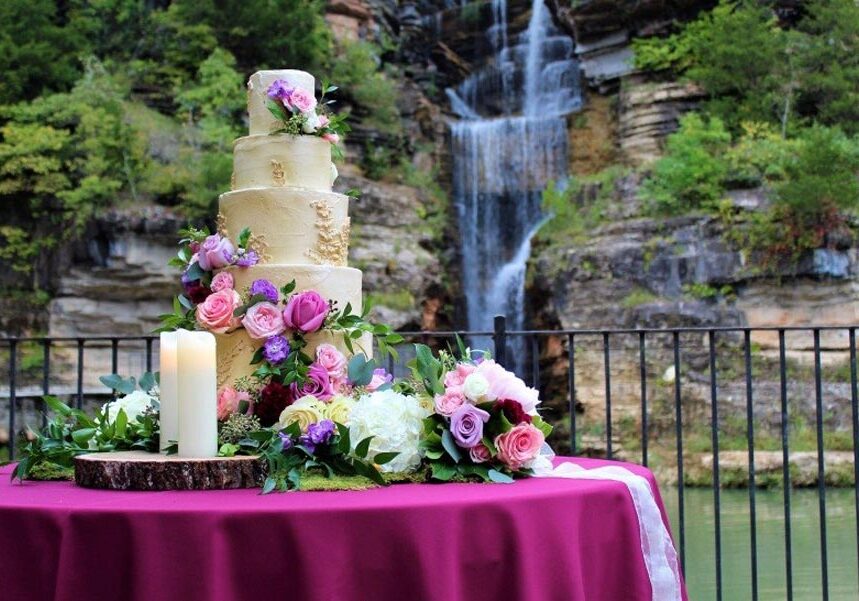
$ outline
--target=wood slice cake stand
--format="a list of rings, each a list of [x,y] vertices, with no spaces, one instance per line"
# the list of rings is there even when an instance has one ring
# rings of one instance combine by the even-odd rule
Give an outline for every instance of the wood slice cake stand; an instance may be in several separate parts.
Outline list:
[[[245,456],[205,458],[190,458],[136,451],[95,453],[78,456],[74,460],[75,483],[81,487],[117,490],[156,491],[173,490],[203,490],[250,488],[262,486],[265,475],[265,466],[258,456]]]

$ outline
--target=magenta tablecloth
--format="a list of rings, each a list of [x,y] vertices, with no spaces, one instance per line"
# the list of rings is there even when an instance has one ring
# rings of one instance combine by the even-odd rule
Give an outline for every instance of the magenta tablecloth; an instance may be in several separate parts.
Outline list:
[[[257,490],[182,492],[118,492],[81,489],[70,483],[29,482],[10,484],[11,465],[0,469],[0,598],[10,601],[194,600],[367,600],[378,601],[441,600],[630,601],[651,599],[650,585],[641,554],[638,525],[630,496],[622,482],[593,480],[531,479],[508,485],[465,484],[405,485],[359,492],[326,492],[259,495]],[[639,466],[620,464],[649,480],[667,525],[664,508],[651,472]],[[575,459],[589,469],[610,462]]]

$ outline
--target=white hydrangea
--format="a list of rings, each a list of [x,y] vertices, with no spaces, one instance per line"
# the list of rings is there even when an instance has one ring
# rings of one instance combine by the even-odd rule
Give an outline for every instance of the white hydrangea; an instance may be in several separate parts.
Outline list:
[[[382,472],[404,472],[413,470],[419,466],[421,459],[419,447],[422,431],[422,421],[430,413],[419,401],[416,397],[404,395],[388,389],[361,396],[351,411],[350,438],[354,447],[362,440],[370,436],[374,437],[371,441],[368,455],[369,459],[382,452],[398,452],[399,454],[393,461],[379,467]]]
[[[148,408],[156,406],[157,400],[145,392],[137,390],[129,394],[107,404],[109,422],[113,423],[116,419],[121,408],[124,410],[129,423],[135,422],[138,416],[143,414]]]

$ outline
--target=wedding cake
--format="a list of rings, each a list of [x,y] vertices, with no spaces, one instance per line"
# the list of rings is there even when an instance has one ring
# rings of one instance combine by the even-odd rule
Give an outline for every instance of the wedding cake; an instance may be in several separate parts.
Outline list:
[[[271,70],[254,73],[248,83],[249,135],[234,142],[234,165],[231,189],[219,197],[218,229],[221,236],[234,238],[246,229],[253,233],[259,263],[249,267],[229,266],[224,270],[233,276],[236,290],[247,290],[256,280],[266,280],[282,286],[294,280],[296,292],[314,290],[341,309],[349,305],[356,314],[362,311],[362,272],[347,265],[350,225],[348,196],[331,191],[338,173],[332,161],[332,142],[320,136],[277,133],[283,123],[271,109],[269,100],[272,85],[287,85],[313,99],[315,82],[311,74],[296,70]],[[218,389],[253,373],[252,358],[264,341],[250,337],[245,328],[217,335]],[[318,345],[328,342],[347,354],[343,332],[320,330],[307,335],[305,352],[312,354]],[[372,337],[366,334],[352,344],[355,352],[372,353]]]

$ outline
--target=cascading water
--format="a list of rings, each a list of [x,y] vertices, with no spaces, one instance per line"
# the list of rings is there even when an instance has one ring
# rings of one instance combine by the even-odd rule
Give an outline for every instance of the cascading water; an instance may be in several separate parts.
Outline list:
[[[528,28],[509,46],[506,0],[492,0],[493,25],[486,33],[494,53],[487,65],[447,92],[453,110],[461,119],[451,124],[454,165],[454,196],[460,219],[463,284],[469,330],[491,330],[493,317],[498,314],[506,315],[511,329],[521,329],[524,324],[524,284],[526,263],[530,254],[530,240],[542,222],[541,197],[547,182],[565,179],[567,163],[567,131],[563,116],[580,108],[579,68],[574,58],[574,43],[554,26],[544,0],[534,0]],[[518,368],[515,358],[520,356],[521,339],[513,338],[511,367]]]

